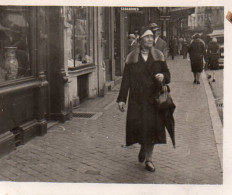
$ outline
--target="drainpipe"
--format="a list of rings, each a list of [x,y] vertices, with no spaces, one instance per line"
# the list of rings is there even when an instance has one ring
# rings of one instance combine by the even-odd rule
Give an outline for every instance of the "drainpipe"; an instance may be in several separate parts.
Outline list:
[[[99,79],[100,75],[99,74],[100,69],[99,71],[100,67],[98,66],[100,66],[99,53],[99,43],[98,45],[99,41],[99,28],[98,30],[99,22],[99,9],[97,6],[96,10],[97,18],[97,27],[98,28],[94,29],[94,33],[96,29],[97,31],[97,81],[98,87],[97,85],[98,89],[98,96],[100,96],[100,85],[99,81],[100,83]]]
[[[99,31],[98,33],[98,28],[97,28],[99,24],[98,11],[98,7],[94,7],[93,10],[93,16],[97,18],[96,23],[94,21],[93,25],[93,29],[94,39],[93,43],[94,53],[94,57],[97,68],[97,93],[98,97],[100,95],[99,86],[100,86],[99,81],[99,58],[98,39]]]

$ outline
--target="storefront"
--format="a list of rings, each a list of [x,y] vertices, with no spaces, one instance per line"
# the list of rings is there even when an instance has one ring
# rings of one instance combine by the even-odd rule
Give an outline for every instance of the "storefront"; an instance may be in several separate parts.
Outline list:
[[[48,82],[47,82],[45,73],[47,60],[46,58],[47,48],[46,23],[45,14],[46,10],[44,7],[2,6],[0,8],[0,155],[4,154],[14,149],[16,146],[26,142],[36,135],[42,135],[46,133],[47,129],[47,124],[45,119],[46,107],[46,95]]]
[[[71,118],[72,109],[87,98],[99,95],[104,92],[106,73],[106,69],[105,65],[108,60],[108,74],[110,71],[110,58],[113,52],[106,54],[109,50],[103,50],[103,47],[112,47],[112,45],[107,45],[102,37],[102,8],[94,7],[65,7],[61,6],[41,7],[28,7],[2,6],[0,9],[0,103],[0,155],[4,154],[16,148],[15,147],[28,141],[36,135],[44,135],[47,131],[47,121],[52,120],[57,120],[63,122]],[[106,76],[112,80],[113,74]],[[110,32],[103,37],[111,36]]]
[[[82,103],[85,99],[99,95],[104,95],[104,86],[106,79],[112,79],[112,75],[110,74],[111,68],[110,52],[111,44],[108,42],[110,37],[109,32],[103,29],[103,22],[103,15],[104,11],[103,8],[97,7],[91,7],[69,6],[67,7],[62,7],[62,19],[61,24],[65,27],[60,30],[64,33],[61,37],[63,48],[64,49],[60,51],[64,58],[60,60],[62,64],[68,79],[67,83],[68,93],[63,93],[67,96],[64,99],[64,107],[68,108],[65,112],[72,109]]]
[[[86,99],[97,96],[103,96],[108,89],[111,89],[115,79],[115,39],[115,9],[111,7],[74,7],[71,6],[67,7],[63,7],[63,11],[64,25],[66,27],[64,30],[64,64],[68,67],[69,85],[69,95],[68,99],[70,109],[77,106]]]

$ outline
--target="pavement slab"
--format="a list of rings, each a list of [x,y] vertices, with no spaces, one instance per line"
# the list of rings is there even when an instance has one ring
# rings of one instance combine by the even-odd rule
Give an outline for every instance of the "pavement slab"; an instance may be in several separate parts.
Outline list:
[[[125,146],[125,134],[126,112],[122,113],[119,111],[116,101],[120,85],[115,86],[112,91],[108,92],[104,97],[98,97],[86,101],[78,107],[75,111],[92,112],[103,112],[96,120],[73,118],[65,123],[59,123],[49,129],[47,134],[41,137],[37,137],[26,144],[20,146],[14,151],[1,158],[0,165],[0,180],[4,181],[37,182],[66,182],[89,183],[127,183],[156,184],[222,184],[222,168],[220,162],[209,110],[208,101],[203,81],[200,85],[193,85],[193,77],[190,68],[190,63],[187,59],[175,58],[177,59],[167,61],[172,76],[171,89],[171,94],[177,107],[174,114],[176,125],[176,150],[173,147],[167,132],[167,144],[156,145],[154,151],[153,158],[156,168],[156,172],[152,173],[145,170],[144,164],[138,162],[137,157],[139,150],[139,145],[135,145],[128,147]]]

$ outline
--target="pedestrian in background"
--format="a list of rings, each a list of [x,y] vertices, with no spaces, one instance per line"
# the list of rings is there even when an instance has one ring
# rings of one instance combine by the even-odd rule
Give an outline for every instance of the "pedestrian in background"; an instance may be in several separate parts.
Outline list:
[[[220,48],[217,42],[217,39],[215,38],[214,37],[210,43],[209,42],[207,53],[208,55],[208,59],[209,69],[212,70],[212,74],[213,78],[212,81],[215,82],[215,70],[218,70],[219,68],[219,62],[218,62],[220,55],[219,57],[220,53]],[[208,77],[209,80],[211,77],[211,73]]]
[[[155,23],[150,23],[148,27],[149,27],[149,29],[153,32],[154,36],[154,48],[160,50],[163,54],[166,60],[167,58],[167,44],[160,36],[160,30],[157,24]]]
[[[137,45],[137,39],[135,35],[133,34],[129,34],[128,39],[129,37],[128,44],[128,53],[130,53],[134,48],[135,50],[135,48]]]
[[[183,39],[181,36],[178,40],[178,51],[179,55],[182,55],[183,43]]]
[[[205,43],[204,45],[203,40],[200,39],[200,35],[199,34],[195,34],[197,35],[194,35],[193,40],[190,46],[188,51],[189,51],[190,58],[191,64],[191,69],[193,73],[194,79],[193,83],[196,84],[200,84],[200,76],[203,69],[203,57],[207,62],[206,54]]]
[[[175,54],[175,50],[176,42],[174,36],[173,36],[169,43],[169,52],[172,57],[172,60],[174,60]]]
[[[139,39],[139,32],[136,28],[136,30],[134,30],[134,34],[136,37],[136,41],[140,40]]]
[[[129,146],[138,142],[141,146],[138,158],[139,162],[145,162],[145,166],[148,171],[156,171],[152,160],[153,149],[155,144],[166,144],[166,138],[164,122],[164,113],[158,110],[157,106],[155,103],[154,98],[159,94],[161,83],[170,83],[170,74],[163,53],[153,47],[153,33],[149,28],[143,27],[140,32],[140,45],[127,56],[120,91],[117,100],[120,111],[124,112],[128,94],[129,93],[128,108],[126,126],[126,145]]]
[[[183,42],[183,48],[182,49],[183,59],[186,59],[187,58],[188,48],[188,44],[186,39],[184,37]]]
[[[178,56],[178,40],[177,36],[174,36],[174,46],[175,56]]]

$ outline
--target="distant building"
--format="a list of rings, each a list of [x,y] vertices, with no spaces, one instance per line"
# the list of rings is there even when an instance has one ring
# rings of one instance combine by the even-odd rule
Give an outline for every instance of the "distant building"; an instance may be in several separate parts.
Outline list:
[[[224,29],[224,7],[220,6],[216,6],[218,7],[197,7],[195,8],[195,12],[188,17],[188,31],[193,34],[196,32],[206,32],[206,35],[214,30]]]

